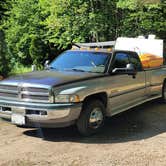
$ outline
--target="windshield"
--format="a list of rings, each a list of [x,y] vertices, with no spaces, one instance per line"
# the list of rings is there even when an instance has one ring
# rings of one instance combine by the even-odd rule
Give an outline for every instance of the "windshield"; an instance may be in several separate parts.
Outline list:
[[[49,68],[58,70],[63,71],[74,71],[87,72],[102,73],[104,72],[110,56],[110,53],[93,52],[83,51],[66,51],[56,58],[49,66]]]

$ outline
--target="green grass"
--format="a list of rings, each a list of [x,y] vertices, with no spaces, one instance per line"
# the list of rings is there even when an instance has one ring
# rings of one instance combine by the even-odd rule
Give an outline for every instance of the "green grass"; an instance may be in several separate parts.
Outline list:
[[[31,67],[26,67],[22,65],[18,65],[14,66],[14,67],[10,73],[10,75],[15,75],[24,73],[31,72],[32,71]]]

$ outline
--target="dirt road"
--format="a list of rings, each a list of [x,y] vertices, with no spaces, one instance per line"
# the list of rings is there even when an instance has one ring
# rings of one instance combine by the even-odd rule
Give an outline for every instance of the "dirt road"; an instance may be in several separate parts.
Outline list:
[[[41,129],[31,129],[19,128],[4,121],[0,121],[0,166],[31,166],[35,165],[44,166],[106,166],[125,166],[129,165],[148,166],[166,166],[166,104],[163,104],[158,101],[153,101],[128,111],[113,118],[107,120],[104,129],[100,134],[87,138],[81,138],[74,127],[59,129],[50,129],[42,131]]]

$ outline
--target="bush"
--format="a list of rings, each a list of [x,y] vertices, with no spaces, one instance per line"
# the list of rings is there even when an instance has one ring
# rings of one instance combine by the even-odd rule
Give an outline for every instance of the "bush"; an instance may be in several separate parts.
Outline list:
[[[29,66],[24,66],[20,64],[16,63],[12,70],[11,71],[9,75],[13,75],[20,74],[24,73],[31,72],[31,67]]]
[[[7,55],[6,43],[5,42],[4,35],[3,31],[0,30],[0,76],[6,77],[9,73],[11,68],[10,67],[10,61]]]

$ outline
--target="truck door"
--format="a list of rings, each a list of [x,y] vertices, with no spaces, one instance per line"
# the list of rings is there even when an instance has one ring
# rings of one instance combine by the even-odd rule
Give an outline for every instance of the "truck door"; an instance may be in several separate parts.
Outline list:
[[[145,87],[146,89],[145,82],[145,73],[142,69],[142,66],[139,58],[137,54],[132,52],[128,52],[120,51],[114,53],[114,59],[112,60],[112,64],[110,68],[111,71],[115,68],[125,68],[127,64],[132,63],[137,71],[137,73],[135,77],[131,75],[125,74],[117,74],[110,76],[109,81],[110,81],[109,98],[109,102],[110,114],[116,114],[136,104],[137,104],[145,99]]]

